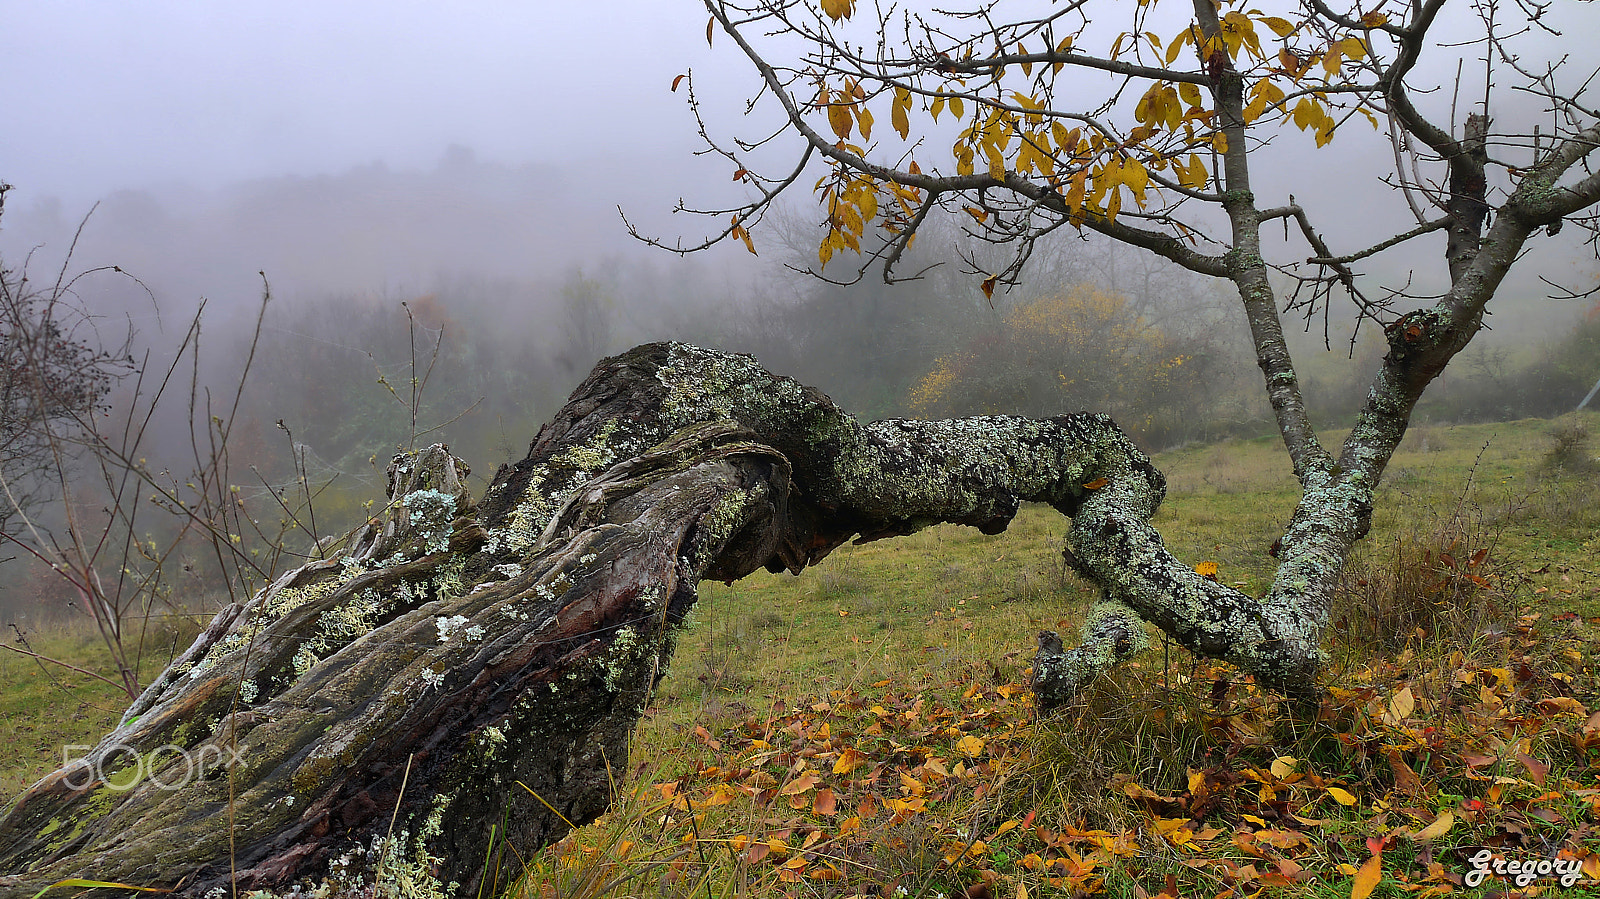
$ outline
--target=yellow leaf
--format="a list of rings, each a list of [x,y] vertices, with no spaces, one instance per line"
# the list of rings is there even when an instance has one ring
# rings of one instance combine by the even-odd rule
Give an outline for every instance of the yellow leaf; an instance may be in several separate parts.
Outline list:
[[[984,146],[988,159],[988,170],[990,177],[1002,182],[1006,175],[1006,168],[1004,158],[999,149],[992,144]]]
[[[855,0],[821,0],[821,7],[824,13],[831,19],[836,22],[846,19],[852,14]]]
[[[1165,56],[1165,61],[1167,65],[1171,65],[1177,58],[1185,44],[1192,41],[1192,30],[1186,29],[1173,39],[1166,49]]]
[[[1269,767],[1273,777],[1281,780],[1289,776],[1295,771],[1299,761],[1293,757],[1286,756],[1275,759]],[[1211,563],[1214,575],[1215,563]]]
[[[835,134],[842,140],[849,138],[853,127],[853,118],[851,114],[851,104],[843,102],[831,102],[828,107],[827,113],[830,125]]]
[[[1183,101],[1191,106],[1197,107],[1202,106],[1203,102],[1202,95],[1198,86],[1189,82],[1181,82],[1178,87],[1179,94]]]
[[[975,757],[980,755],[984,752],[985,746],[985,742],[980,738],[971,735],[967,735],[957,742],[956,749],[965,755],[971,757]]]
[[[1204,189],[1209,179],[1209,175],[1201,158],[1195,153],[1191,153],[1188,164],[1184,169],[1180,177],[1180,184],[1191,189]]]
[[[1392,697],[1387,710],[1382,719],[1383,723],[1392,726],[1398,727],[1411,715],[1415,707],[1415,699],[1409,687],[1404,687]]]
[[[942,95],[937,97],[931,105],[930,112],[932,118],[936,123],[940,113],[943,111],[946,100]]]
[[[1375,854],[1366,861],[1356,873],[1352,885],[1351,899],[1367,899],[1380,881],[1382,876],[1381,865],[1381,857]]]
[[[1134,110],[1135,120],[1139,122],[1146,122],[1150,120],[1151,116],[1151,107],[1152,99],[1155,88],[1154,85],[1150,90],[1145,93],[1137,102]]]
[[[1388,19],[1385,14],[1378,12],[1369,12],[1361,17],[1360,21],[1363,26],[1367,28],[1377,28],[1387,23]]]
[[[867,756],[862,752],[854,748],[847,748],[842,750],[832,769],[833,773],[839,775],[848,775],[867,762]]]
[[[1351,37],[1340,40],[1338,44],[1345,56],[1351,59],[1358,60],[1365,58],[1366,54],[1366,46],[1362,39],[1355,37]]]
[[[869,140],[873,121],[873,117],[870,111],[864,107],[858,107],[856,115],[860,133],[863,142]]]
[[[1219,131],[1212,136],[1211,143],[1216,152],[1224,154],[1228,152],[1228,142],[1226,134]]]
[[[975,172],[974,163],[974,154],[970,147],[962,145],[956,149],[957,165],[957,173],[960,175],[971,175]]]
[[[1265,24],[1276,34],[1280,37],[1286,37],[1295,30],[1295,26],[1291,23],[1283,18],[1273,16],[1269,16],[1261,19],[1260,21]]]
[[[1123,184],[1133,192],[1138,203],[1142,206],[1144,202],[1144,194],[1148,181],[1148,172],[1144,165],[1137,159],[1128,159],[1123,167]]]
[[[1336,75],[1340,70],[1343,54],[1341,44],[1336,42],[1330,45],[1323,58],[1322,65],[1326,73],[1330,76]]]
[[[1320,108],[1318,104],[1309,98],[1303,98],[1295,105],[1292,115],[1295,126],[1303,131],[1320,119]]]
[[[892,107],[891,120],[892,126],[904,140],[908,137],[909,131],[908,111],[911,103],[911,94],[905,87],[897,87]]]
[[[1413,834],[1412,839],[1419,841],[1430,841],[1438,838],[1449,832],[1455,821],[1453,814],[1450,810],[1444,810],[1435,821]]]
[[[948,104],[950,112],[958,119],[962,118],[964,113],[964,101],[959,97],[951,97]]]
[[[875,190],[870,189],[859,193],[858,200],[860,214],[864,222],[870,222],[875,218],[878,207],[878,202]]]
[[[1346,806],[1353,806],[1358,802],[1357,797],[1341,787],[1328,787],[1327,792],[1331,796],[1340,804]]]

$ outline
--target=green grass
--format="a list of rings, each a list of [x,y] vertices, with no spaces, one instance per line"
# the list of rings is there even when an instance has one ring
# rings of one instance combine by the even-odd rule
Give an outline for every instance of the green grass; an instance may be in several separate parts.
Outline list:
[[[88,622],[51,624],[35,629],[21,627],[25,645],[12,630],[6,643],[84,669],[76,671],[0,648],[0,742],[8,751],[0,754],[0,796],[11,797],[63,763],[69,745],[92,746],[113,727],[132,701],[118,685],[121,680],[103,641]],[[134,626],[129,628],[128,653],[135,659],[141,683],[147,682],[191,643],[199,628],[195,621],[181,618],[166,622],[152,620],[141,641]]]

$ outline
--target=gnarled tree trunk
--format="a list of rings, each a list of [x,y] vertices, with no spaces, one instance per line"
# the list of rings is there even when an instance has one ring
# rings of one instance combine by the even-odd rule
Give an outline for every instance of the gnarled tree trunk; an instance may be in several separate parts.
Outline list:
[[[1064,651],[1055,635],[1042,635],[1035,686],[1047,706],[1147,642],[1142,621],[1151,621],[1195,651],[1235,661],[1275,684],[1302,687],[1315,672],[1324,611],[1252,599],[1199,576],[1167,553],[1147,522],[1164,495],[1164,479],[1107,417],[1082,414],[1039,420],[1006,417],[859,424],[817,391],[764,371],[752,359],[675,344],[650,344],[602,362],[516,464],[502,467],[476,504],[461,486],[462,466],[441,447],[394,460],[387,516],[353,537],[345,553],[290,572],[243,606],[226,609],[87,757],[39,781],[0,819],[0,897],[23,897],[68,876],[163,887],[194,897],[222,888],[286,890],[325,885],[335,892],[379,884],[379,895],[470,896],[507,881],[506,859],[524,856],[605,810],[609,768],[625,768],[628,736],[672,653],[674,634],[694,602],[699,579],[735,580],[757,569],[800,571],[845,541],[907,534],[941,521],[1001,532],[1024,500],[1049,503],[1071,518],[1068,559],[1106,592],[1084,622],[1084,645]]]

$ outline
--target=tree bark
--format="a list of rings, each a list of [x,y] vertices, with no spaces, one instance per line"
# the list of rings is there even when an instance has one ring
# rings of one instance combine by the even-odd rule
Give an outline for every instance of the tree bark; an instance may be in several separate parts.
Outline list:
[[[1082,646],[1064,650],[1055,634],[1042,635],[1034,685],[1042,708],[1062,702],[1098,671],[1146,646],[1145,620],[1197,652],[1234,661],[1274,685],[1303,688],[1318,669],[1319,611],[1270,606],[1199,576],[1169,554],[1147,522],[1164,496],[1164,478],[1108,418],[1084,413],[1040,420],[1005,417],[859,424],[818,391],[766,372],[752,359],[678,344],[650,344],[601,362],[516,464],[502,466],[479,502],[461,486],[465,468],[441,446],[393,460],[387,513],[350,538],[343,554],[293,570],[243,605],[227,608],[90,753],[33,785],[0,820],[0,897],[24,897],[69,876],[169,888],[186,897],[233,889],[329,888],[334,894],[378,886],[379,895],[466,896],[507,884],[513,862],[606,810],[611,770],[626,770],[628,736],[667,665],[701,578],[731,581],[760,568],[798,572],[853,536],[863,541],[910,533],[942,521],[1002,532],[1024,500],[1048,503],[1071,518],[1067,559],[1105,591],[1084,622]]]

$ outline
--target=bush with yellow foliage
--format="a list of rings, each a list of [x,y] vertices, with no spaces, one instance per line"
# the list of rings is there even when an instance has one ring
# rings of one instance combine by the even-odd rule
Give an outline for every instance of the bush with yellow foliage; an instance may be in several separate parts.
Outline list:
[[[1020,304],[1005,314],[996,329],[976,336],[960,348],[937,359],[932,369],[913,387],[908,401],[916,414],[927,417],[1003,414],[1051,415],[1086,410],[1106,412],[1142,443],[1156,447],[1198,437],[1207,417],[1194,414],[1197,408],[1207,408],[1233,390],[1232,368],[1204,324],[1192,321],[1173,333],[1141,313],[1126,295],[1090,285],[1078,285]]]

